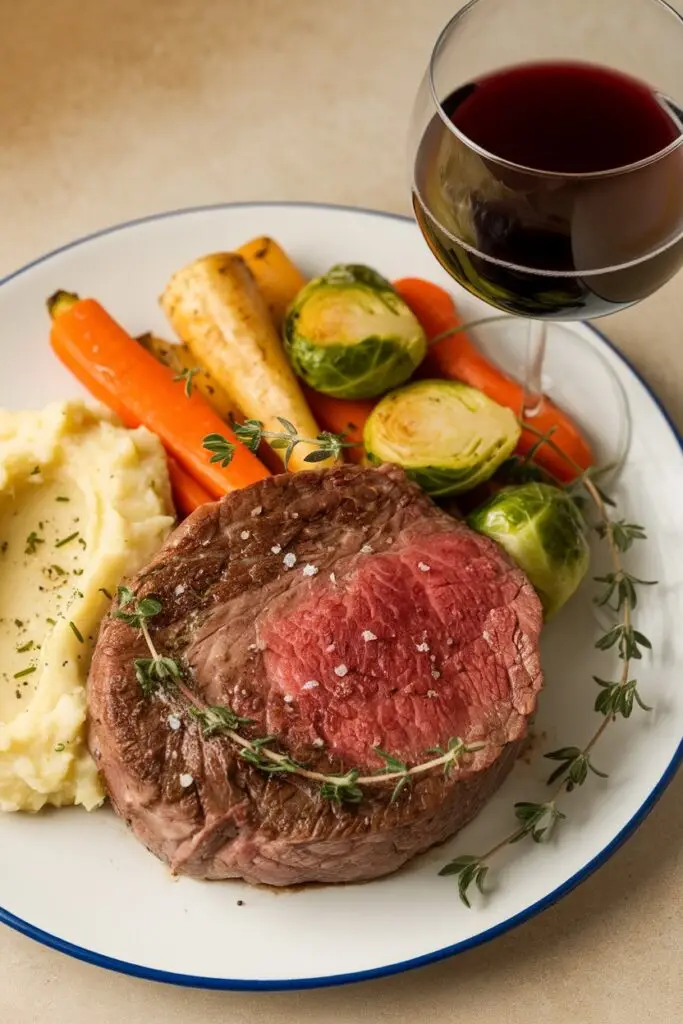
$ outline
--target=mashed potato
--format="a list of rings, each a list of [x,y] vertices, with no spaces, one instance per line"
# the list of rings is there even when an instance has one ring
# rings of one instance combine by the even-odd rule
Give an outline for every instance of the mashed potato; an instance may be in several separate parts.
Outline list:
[[[48,406],[43,412],[0,413],[0,809],[35,811],[46,805],[80,804],[91,810],[105,797],[102,783],[85,744],[86,680],[92,650],[100,621],[121,578],[138,570],[156,551],[172,528],[171,501],[164,452],[158,440],[143,428],[127,431],[105,413],[93,412],[79,401]]]

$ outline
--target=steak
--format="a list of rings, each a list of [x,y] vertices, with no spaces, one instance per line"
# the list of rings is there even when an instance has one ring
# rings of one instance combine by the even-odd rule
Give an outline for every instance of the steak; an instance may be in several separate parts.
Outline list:
[[[136,678],[134,659],[150,657],[141,629],[110,614],[103,622],[88,680],[89,742],[114,806],[140,840],[175,872],[208,879],[238,878],[278,886],[307,882],[352,882],[384,875],[457,831],[475,816],[512,768],[528,729],[542,682],[537,645],[542,621],[540,602],[526,577],[496,544],[444,513],[396,468],[346,468],[275,476],[199,509],[175,531],[151,563],[129,583],[138,600],[154,594],[163,608],[148,624],[158,654],[176,659],[184,679],[145,697]],[[204,706],[226,706],[243,719],[237,733],[248,739],[270,737],[267,746],[316,772],[337,776],[356,769],[365,776],[388,770],[379,749],[411,767],[429,760],[454,737],[481,748],[462,757],[447,775],[440,766],[417,775],[395,795],[393,782],[363,783],[357,804],[328,799],[319,783],[294,773],[266,772],[242,758],[234,736],[207,733],[192,714],[188,698]]]

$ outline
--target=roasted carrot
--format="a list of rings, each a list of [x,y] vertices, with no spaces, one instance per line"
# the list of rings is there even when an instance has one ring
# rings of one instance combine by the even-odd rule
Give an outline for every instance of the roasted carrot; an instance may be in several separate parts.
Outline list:
[[[358,447],[346,448],[345,455],[350,461],[361,463],[364,457],[363,438],[363,427],[377,400],[351,400],[334,398],[313,390],[304,384],[302,386],[306,400],[316,420],[323,429],[336,434],[344,434],[347,441],[355,443]]]
[[[60,292],[47,302],[52,317],[51,344],[57,356],[93,395],[111,408],[128,427],[145,426],[158,436],[168,451],[211,497],[215,498],[267,477],[269,473],[254,455],[235,439],[230,429],[194,389],[188,397],[182,382],[174,382],[173,374],[132,338],[96,301]],[[221,434],[237,446],[232,461],[226,469],[210,461],[208,452],[203,448],[203,438],[212,433]]]
[[[171,343],[149,332],[136,337],[137,341],[159,361],[173,371],[174,376],[191,380],[191,389],[197,388],[208,404],[221,418],[229,422],[231,418],[237,420],[241,419],[241,414],[237,406],[203,366],[200,366],[186,345]]]
[[[187,517],[198,508],[212,501],[212,496],[169,455],[167,461],[168,470],[174,504],[177,510],[183,517]]]
[[[135,337],[137,341],[160,362],[171,369],[176,377],[183,376],[186,381],[191,373],[192,388],[197,387],[209,406],[226,422],[241,421],[244,417],[237,405],[211,375],[208,370],[193,357],[187,345],[169,342],[149,332]],[[274,451],[266,441],[262,441],[257,450],[256,455],[269,471],[276,474],[282,472],[282,462]]]
[[[420,376],[437,376],[461,381],[484,392],[490,398],[520,414],[522,410],[524,394],[521,385],[488,361],[463,330],[432,343],[419,371]],[[462,322],[450,293],[435,284],[418,278],[405,278],[394,282],[394,286],[420,321],[430,341],[450,330],[461,327]],[[569,417],[548,398],[544,397],[540,407],[533,417],[533,428],[544,435],[554,427],[553,440],[572,461],[585,470],[594,463],[594,457],[589,443]],[[563,458],[549,447],[541,445],[535,455],[536,462],[564,483],[570,481],[578,475]],[[517,451],[524,455],[538,444],[538,435],[528,430],[523,430]]]
[[[252,240],[239,247],[236,251],[246,262],[267,305],[275,327],[279,332],[282,327],[288,307],[307,281],[279,244],[269,237],[263,236]]]

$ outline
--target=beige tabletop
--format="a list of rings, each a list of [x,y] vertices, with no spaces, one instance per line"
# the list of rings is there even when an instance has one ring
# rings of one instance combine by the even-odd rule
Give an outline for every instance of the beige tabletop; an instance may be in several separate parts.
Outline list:
[[[0,0],[0,276],[67,240],[109,224],[160,210],[227,200],[260,199],[316,200],[407,212],[404,145],[407,112],[437,30],[458,5],[456,0],[85,0]],[[407,975],[340,989],[267,995],[183,990],[111,974],[60,955],[0,926],[0,1023],[40,1022],[157,1024],[378,1022],[443,1024],[464,1021],[492,1024],[674,1023],[683,1019],[681,952],[683,945],[683,777],[678,777],[635,837],[604,867],[566,900],[516,931],[480,949]],[[683,274],[654,298],[602,324],[653,384],[683,427]]]

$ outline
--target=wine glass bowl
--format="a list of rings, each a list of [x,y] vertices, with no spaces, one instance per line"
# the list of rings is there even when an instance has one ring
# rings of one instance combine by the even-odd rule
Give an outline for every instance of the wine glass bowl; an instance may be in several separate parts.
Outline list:
[[[527,415],[540,403],[546,321],[598,318],[640,301],[659,289],[683,264],[683,117],[674,99],[683,96],[683,19],[663,0],[632,0],[625,12],[622,0],[471,0],[451,19],[438,38],[414,105],[409,136],[409,166],[415,218],[429,246],[445,270],[469,291],[498,310],[530,319],[526,359],[520,357],[520,376],[525,385]]]
[[[648,297],[675,274],[683,262],[683,147],[679,137],[656,155],[614,170],[589,173],[532,170],[501,163],[474,150],[436,114],[421,137],[414,160],[413,203],[416,219],[436,258],[460,284],[492,305],[512,314],[545,319],[584,319],[606,315]],[[676,126],[673,116],[662,127]],[[567,64],[568,75],[577,73]]]

